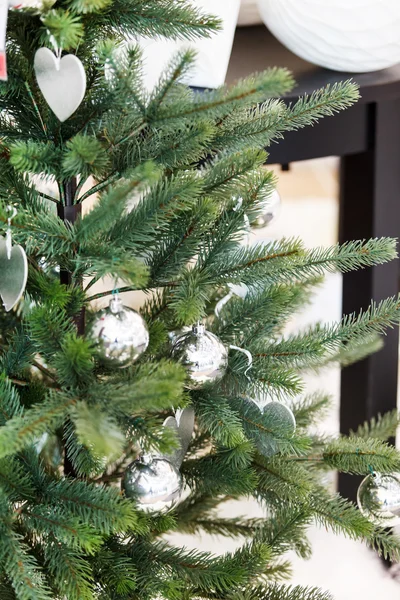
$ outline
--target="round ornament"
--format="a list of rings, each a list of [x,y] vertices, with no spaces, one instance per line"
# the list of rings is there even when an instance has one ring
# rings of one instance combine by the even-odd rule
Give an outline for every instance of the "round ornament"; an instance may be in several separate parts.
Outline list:
[[[118,296],[114,296],[110,302],[109,307],[101,310],[96,314],[91,326],[89,335],[93,338],[98,347],[98,355],[101,361],[107,366],[123,368],[129,366],[135,362],[143,352],[147,349],[149,341],[149,335],[146,323],[139,313],[132,309],[123,305],[121,300]]]
[[[181,494],[183,485],[181,476],[178,470],[168,459],[158,457],[145,456],[134,461],[127,469],[122,483],[122,487],[127,497],[134,499],[142,510],[146,512],[166,512],[172,508],[178,500]]]
[[[400,475],[396,474],[386,474],[374,473],[364,478],[358,489],[357,496],[357,502],[361,513],[373,523],[381,526],[390,527],[396,526],[400,524]]]
[[[268,225],[279,215],[281,208],[281,199],[280,195],[275,188],[272,193],[265,198],[260,204],[260,211],[257,217],[251,223],[252,228],[262,228]]]
[[[228,350],[217,336],[206,330],[204,325],[198,324],[192,327],[191,331],[183,334],[176,339],[172,349],[172,353],[187,369],[191,382],[192,387],[199,387],[209,383],[214,383],[222,379],[226,372],[228,364]]]

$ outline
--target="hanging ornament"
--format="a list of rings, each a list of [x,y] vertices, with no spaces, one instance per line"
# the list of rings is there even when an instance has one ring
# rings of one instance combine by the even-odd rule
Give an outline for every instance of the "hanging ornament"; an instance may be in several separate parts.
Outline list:
[[[108,307],[99,311],[95,316],[90,328],[89,335],[94,340],[98,347],[98,355],[101,361],[107,366],[123,368],[132,365],[147,348],[149,343],[149,335],[146,322],[139,313],[128,307],[124,306],[118,294],[114,294]]]
[[[206,330],[205,326],[199,323],[192,327],[191,331],[183,334],[176,338],[172,348],[172,355],[180,361],[187,369],[191,382],[191,387],[197,388],[209,383],[215,383],[221,380],[224,376],[226,372],[228,364],[228,349],[216,335]],[[248,367],[245,373],[246,377],[253,361],[252,356],[250,352],[240,347],[231,344],[228,348],[236,350],[245,354],[248,360]]]
[[[8,78],[7,73],[6,48],[6,37],[8,14],[8,8],[17,9],[15,10],[27,8],[43,9],[43,4],[42,0],[0,0],[0,81],[7,81]],[[50,6],[49,2],[46,7]],[[55,0],[53,0],[54,4]]]
[[[192,327],[191,331],[183,334],[176,339],[172,349],[172,353],[187,369],[191,381],[192,387],[200,387],[205,384],[210,383],[215,383],[223,378],[226,372],[228,364],[228,352],[226,348],[219,338],[212,333],[206,330],[205,326],[201,324],[197,324]]]
[[[236,284],[228,283],[229,291],[224,297],[219,300],[215,307],[214,312],[215,316],[219,319],[222,310],[229,300],[235,296],[236,296],[244,300],[250,290],[246,284]]]
[[[177,410],[175,417],[170,416],[165,420],[164,425],[175,431],[178,440],[180,444],[179,448],[175,450],[172,454],[163,456],[167,459],[178,469],[180,468],[189,446],[193,434],[195,419],[195,415],[193,407],[185,407],[187,408]]]
[[[400,524],[400,475],[396,474],[390,474],[370,473],[360,484],[357,494],[357,503],[362,514],[372,522],[377,525],[388,527],[396,526]]]
[[[34,68],[38,85],[47,103],[58,119],[63,122],[69,118],[77,109],[83,100],[86,90],[86,75],[81,61],[75,55],[67,54],[61,58],[61,51],[56,44],[54,38],[51,38],[56,51],[56,55],[49,48],[41,48],[36,51],[34,62]]]
[[[37,263],[43,272],[52,277],[55,278],[59,279],[60,273],[60,266],[58,265],[51,266],[44,256],[38,259]]]
[[[263,414],[266,415],[277,422],[281,422],[284,430],[291,435],[295,434],[296,428],[296,422],[295,417],[291,409],[285,405],[280,402],[276,401],[272,401],[267,404],[263,409]]]
[[[168,417],[162,425],[175,431],[180,447],[170,454],[157,457],[147,455],[140,458],[129,465],[122,482],[122,487],[126,496],[135,500],[141,509],[147,512],[166,512],[171,509],[180,498],[183,488],[183,482],[179,471],[193,435],[195,416],[193,407],[188,407],[177,411],[175,417]]]
[[[250,243],[251,227],[249,219],[246,213],[244,213],[243,216],[243,225],[244,225],[243,229],[242,238],[239,242],[243,245],[246,246]],[[235,206],[233,207],[233,211],[238,212],[241,208],[243,203],[243,199],[240,197],[238,197]]]
[[[6,51],[6,35],[8,15],[8,11],[9,5],[8,0],[0,0],[0,80],[7,81],[7,74]]]
[[[261,228],[266,226],[270,224],[272,220],[276,219],[280,212],[281,208],[281,199],[280,195],[275,188],[272,193],[262,200],[259,206],[260,207],[260,211],[257,217],[251,223],[252,228]]]
[[[272,401],[262,407],[256,400],[250,399],[245,399],[250,405],[256,407],[263,414],[265,427],[260,431],[256,428],[254,431],[254,426],[250,419],[245,422],[245,429],[248,429],[255,438],[256,445],[260,453],[269,457],[277,454],[280,450],[280,441],[279,437],[289,438],[294,435],[296,428],[296,422],[295,417],[290,408],[278,401]]]
[[[168,337],[171,344],[174,344],[177,338],[186,333],[192,330],[191,329],[190,327],[185,326],[181,328],[181,329],[168,332]]]
[[[144,456],[131,463],[127,469],[122,483],[122,487],[127,497],[135,500],[140,508],[146,512],[166,512],[172,508],[180,497],[183,485],[181,476],[178,469],[169,460],[160,457]]]
[[[6,311],[10,311],[18,302],[22,296],[26,287],[28,272],[28,263],[25,251],[20,245],[12,246],[11,221],[17,214],[16,209],[8,205],[7,210],[12,211],[12,215],[8,219],[8,229],[6,233],[6,238],[0,237],[0,296]]]

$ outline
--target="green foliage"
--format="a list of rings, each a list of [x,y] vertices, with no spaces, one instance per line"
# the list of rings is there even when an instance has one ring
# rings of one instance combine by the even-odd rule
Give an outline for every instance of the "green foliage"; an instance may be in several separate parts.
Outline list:
[[[400,541],[368,521],[352,504],[323,490],[320,476],[332,468],[346,473],[391,472],[399,469],[399,453],[384,441],[393,436],[399,420],[395,413],[378,417],[349,435],[331,439],[311,432],[330,402],[325,394],[304,395],[303,371],[359,360],[380,347],[382,332],[400,323],[399,298],[391,298],[331,325],[315,325],[293,336],[283,333],[294,312],[306,305],[326,272],[341,272],[378,265],[397,257],[395,239],[358,240],[327,248],[307,249],[298,238],[245,245],[246,226],[259,214],[275,186],[275,178],[265,166],[268,146],[284,135],[352,105],[358,97],[357,86],[349,81],[319,90],[289,106],[279,99],[295,85],[286,69],[273,68],[215,90],[198,91],[181,84],[196,59],[193,50],[178,51],[150,92],[144,89],[141,53],[135,40],[144,35],[191,40],[215,34],[221,23],[184,0],[66,0],[37,9],[26,8],[8,13],[8,82],[2,82],[0,98],[0,236],[4,236],[8,228],[6,206],[11,202],[19,211],[11,226],[14,243],[24,246],[30,266],[25,300],[9,314],[0,309],[0,597],[5,600],[154,600],[223,600],[327,600],[330,596],[314,588],[292,587],[281,583],[290,576],[290,563],[282,557],[290,550],[308,559],[307,526],[314,520],[334,531],[362,541],[385,556],[399,560]],[[169,514],[145,513],[119,491],[126,467],[142,453],[169,455],[180,444],[173,430],[162,425],[173,410],[189,405],[196,411],[196,428],[180,472],[190,493]],[[150,346],[135,364],[125,369],[104,369],[83,324],[92,318],[92,301],[110,295],[116,286],[122,293],[139,291],[145,298],[141,308],[150,333]],[[202,319],[227,347],[232,344],[250,350],[254,360],[250,372],[244,355],[230,350],[227,373],[220,383],[191,390],[185,369],[172,358],[169,334]],[[62,124],[56,119],[37,86],[33,66],[34,52],[40,47],[54,48],[54,41],[63,52],[73,53],[83,62],[88,88],[79,109]],[[160,537],[173,531],[219,535],[242,541],[237,551],[220,555],[172,546]],[[266,509],[263,518],[221,518],[220,503],[250,495]],[[296,433],[278,416],[262,412],[249,400],[263,395],[289,404],[297,421]],[[246,297],[233,297],[216,318],[215,303],[227,294],[232,284],[247,285]],[[63,221],[59,216],[66,204],[70,212],[83,208],[76,219]]]
[[[347,439],[336,440],[327,445],[323,454],[324,461],[330,466],[343,472],[358,474],[368,474],[371,468],[376,471],[381,472],[391,472],[399,470],[399,456],[395,449],[375,438],[365,439],[355,437],[351,437]]]
[[[85,136],[78,134],[67,142],[62,164],[64,178],[74,177],[79,175],[88,177],[90,174],[97,175],[101,175],[107,167],[108,163],[108,158],[105,149],[97,139],[93,137]]]
[[[74,408],[72,419],[75,425],[75,429],[78,442],[84,446],[88,447],[93,455],[111,461],[115,460],[122,454],[125,443],[125,437],[115,421],[108,415],[100,410],[99,406],[95,405],[89,406],[84,402],[80,402]]]
[[[370,422],[366,422],[360,425],[356,431],[357,432],[350,432],[350,435],[367,440],[371,438],[377,439],[382,441],[386,441],[392,437],[394,437],[399,424],[399,416],[396,409],[383,415],[378,414],[377,418],[372,418]]]
[[[54,37],[59,48],[68,49],[76,47],[82,39],[84,32],[83,25],[78,17],[66,11],[59,9],[55,9],[48,12],[43,19],[43,25]]]

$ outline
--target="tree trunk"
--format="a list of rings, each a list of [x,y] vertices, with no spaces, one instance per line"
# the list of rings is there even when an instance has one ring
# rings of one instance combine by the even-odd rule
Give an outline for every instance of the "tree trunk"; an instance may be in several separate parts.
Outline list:
[[[64,221],[69,223],[74,224],[80,216],[82,212],[82,204],[73,204],[75,194],[77,187],[77,179],[73,178],[64,184],[65,205],[58,204],[58,217]],[[60,270],[60,283],[68,286],[75,285],[82,285],[82,281],[74,280],[71,272],[64,270]],[[78,334],[83,336],[85,332],[85,312],[83,308],[78,315],[74,319]],[[77,475],[72,464],[69,459],[66,452],[64,454],[64,474],[67,476],[76,477]]]

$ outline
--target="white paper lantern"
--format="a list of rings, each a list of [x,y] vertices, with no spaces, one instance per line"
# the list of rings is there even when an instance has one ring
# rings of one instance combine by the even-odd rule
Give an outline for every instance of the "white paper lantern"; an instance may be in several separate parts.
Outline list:
[[[258,0],[260,13],[265,23],[272,33],[291,51],[309,62],[338,71],[365,72],[383,69],[400,62],[400,0]]]

